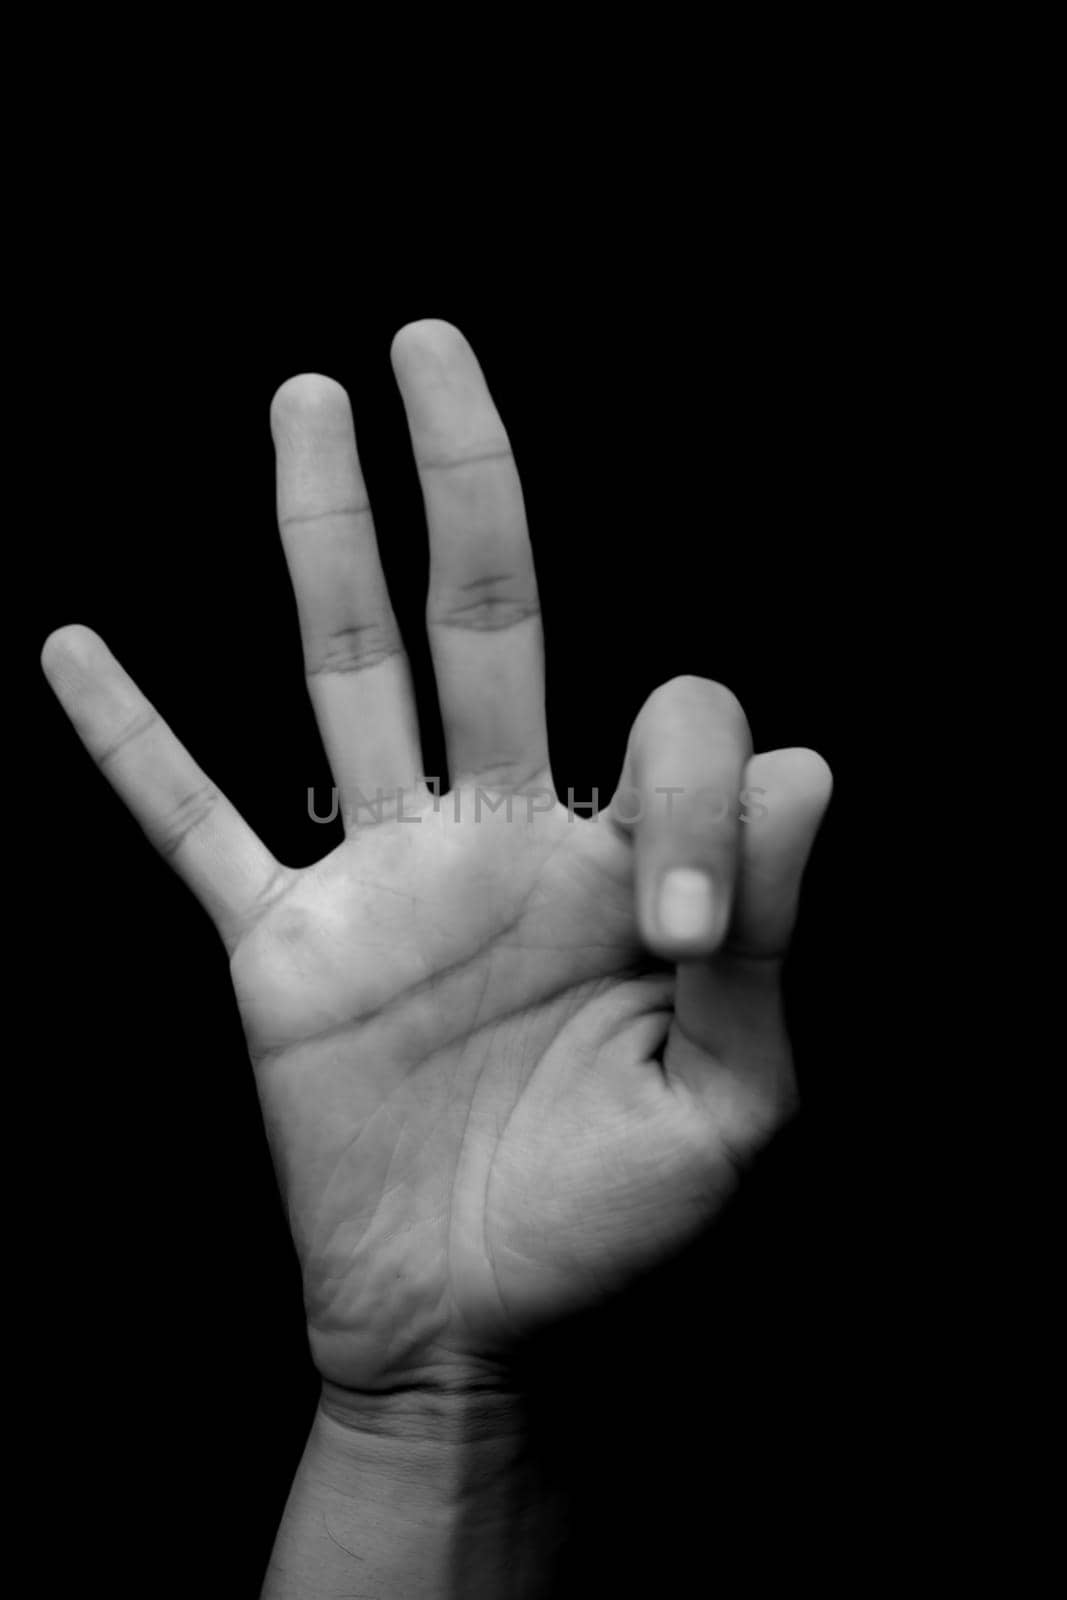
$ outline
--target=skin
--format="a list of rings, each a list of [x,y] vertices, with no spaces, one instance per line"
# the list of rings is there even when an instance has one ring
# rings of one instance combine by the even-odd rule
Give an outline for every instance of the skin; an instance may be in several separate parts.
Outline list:
[[[705,679],[678,678],[654,691],[632,728],[616,803],[591,820],[551,797],[536,589],[520,488],[505,433],[469,342],[449,323],[429,319],[402,328],[391,349],[426,504],[432,563],[427,616],[453,787],[437,800],[424,788],[408,671],[380,569],[347,396],[332,379],[306,374],[284,383],[272,402],[280,527],[300,615],[310,692],[349,826],[344,843],[311,868],[281,866],[206,778],[96,635],[80,625],[60,628],[45,643],[42,666],[80,736],[133,814],[203,902],[225,942],[265,1118],[303,1272],[311,1351],[327,1386],[343,1395],[446,1389],[500,1369],[517,1338],[611,1292],[708,1224],[754,1153],[792,1111],[796,1092],[778,985],[805,862],[831,790],[826,762],[804,748],[753,754],[744,712],[727,688]],[[684,867],[684,925],[672,935],[658,900],[665,871]],[[360,801],[380,788],[391,796],[377,823]]]

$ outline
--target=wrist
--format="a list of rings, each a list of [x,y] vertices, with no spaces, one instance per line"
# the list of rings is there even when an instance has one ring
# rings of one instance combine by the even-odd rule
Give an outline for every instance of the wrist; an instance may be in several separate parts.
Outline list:
[[[325,1459],[341,1492],[371,1470],[384,1480],[401,1479],[413,1500],[431,1504],[443,1514],[492,1488],[502,1475],[521,1475],[525,1459],[526,1432],[522,1399],[492,1377],[465,1376],[461,1381],[413,1383],[385,1391],[353,1391],[324,1380],[314,1423]]]
[[[348,1593],[373,1577],[384,1595],[439,1599],[459,1590],[473,1600],[538,1600],[552,1593],[553,1557],[562,1533],[562,1500],[532,1457],[522,1396],[488,1374],[409,1385],[391,1391],[357,1392],[324,1382],[307,1447],[276,1549],[265,1597],[284,1600],[304,1593],[294,1576],[314,1570],[321,1594]]]

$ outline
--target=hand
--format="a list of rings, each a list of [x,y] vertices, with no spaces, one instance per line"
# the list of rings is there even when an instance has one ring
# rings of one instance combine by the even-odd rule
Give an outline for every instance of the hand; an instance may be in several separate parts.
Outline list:
[[[596,819],[572,813],[553,793],[544,720],[541,630],[521,491],[506,435],[470,346],[452,325],[426,320],[401,329],[392,351],[423,489],[432,551],[427,622],[447,743],[452,791],[435,798],[423,780],[410,680],[381,570],[345,392],[330,379],[305,375],[286,382],[273,399],[279,524],[298,602],[309,688],[347,821],[345,842],[310,869],[282,867],[207,779],[93,632],[73,625],[49,636],[43,667],[85,744],[147,833],[204,903],[226,944],[265,1118],[303,1272],[311,1351],[327,1383],[358,1393],[451,1384],[495,1365],[523,1333],[603,1296],[706,1225],[750,1156],[788,1114],[796,1094],[778,987],[805,861],[831,789],[826,763],[804,748],[752,755],[746,719],[734,695],[710,680],[678,678],[655,691],[634,723],[616,798]]]

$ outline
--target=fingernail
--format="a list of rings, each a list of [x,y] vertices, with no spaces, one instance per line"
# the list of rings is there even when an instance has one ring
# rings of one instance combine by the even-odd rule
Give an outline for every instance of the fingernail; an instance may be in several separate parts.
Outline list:
[[[664,935],[674,940],[687,941],[710,938],[716,930],[716,902],[711,879],[704,871],[691,868],[673,868],[666,873],[661,883],[658,906],[659,925]]]

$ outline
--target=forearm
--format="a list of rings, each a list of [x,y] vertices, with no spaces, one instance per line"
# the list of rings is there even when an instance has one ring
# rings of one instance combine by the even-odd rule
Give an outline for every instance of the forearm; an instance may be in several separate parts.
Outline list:
[[[261,1600],[330,1600],[356,1596],[377,1600],[452,1600],[538,1600],[552,1592],[552,1557],[562,1524],[559,1499],[540,1479],[528,1453],[521,1407],[513,1397],[491,1389],[459,1394],[432,1392],[353,1398],[326,1385],[280,1526]]]

